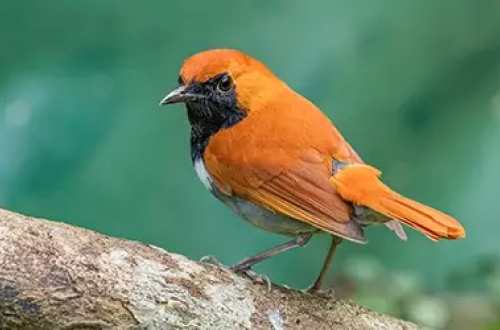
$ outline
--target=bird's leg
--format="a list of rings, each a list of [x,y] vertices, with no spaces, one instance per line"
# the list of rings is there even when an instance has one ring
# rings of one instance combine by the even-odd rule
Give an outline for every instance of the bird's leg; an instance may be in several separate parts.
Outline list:
[[[249,270],[252,266],[266,259],[282,253],[295,248],[303,246],[311,239],[312,233],[305,233],[299,235],[292,240],[274,247],[258,254],[252,257],[246,258],[242,260],[238,263],[230,267],[230,269],[236,272],[241,272]]]
[[[328,271],[331,266],[336,250],[337,246],[341,243],[342,239],[336,236],[332,236],[332,240],[330,246],[330,247],[326,256],[321,270],[317,278],[312,286],[307,290],[309,293],[313,293],[318,291],[321,287],[321,285]]]

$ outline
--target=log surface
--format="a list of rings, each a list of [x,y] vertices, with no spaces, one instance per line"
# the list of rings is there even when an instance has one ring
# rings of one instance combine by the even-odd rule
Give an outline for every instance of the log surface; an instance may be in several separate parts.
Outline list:
[[[270,292],[266,285],[257,284],[222,267],[196,262],[153,246],[111,237],[62,223],[32,218],[0,209],[0,329],[275,329],[418,329],[413,324],[373,312],[351,302],[336,300],[331,296],[315,296],[273,285]]]

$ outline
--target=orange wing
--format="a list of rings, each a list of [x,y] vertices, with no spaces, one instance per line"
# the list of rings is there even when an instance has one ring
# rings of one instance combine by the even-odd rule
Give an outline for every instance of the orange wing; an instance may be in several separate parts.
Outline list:
[[[361,162],[358,156],[343,139],[326,117],[307,101],[300,98],[298,103],[290,104],[276,104],[259,113],[250,113],[247,118],[233,127],[223,130],[212,136],[204,154],[205,166],[220,190],[224,193],[244,198],[275,212],[279,212],[297,220],[302,221],[324,231],[358,242],[365,242],[361,226],[351,219],[352,208],[336,192],[335,188],[330,182],[333,158],[351,162]]]

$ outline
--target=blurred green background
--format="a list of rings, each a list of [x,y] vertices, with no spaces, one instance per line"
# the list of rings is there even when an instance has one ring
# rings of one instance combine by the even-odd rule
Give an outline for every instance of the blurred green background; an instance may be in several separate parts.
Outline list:
[[[189,127],[182,106],[165,110],[156,106],[164,93],[175,86],[182,59],[203,49],[222,47],[238,48],[263,61],[288,84],[317,104],[333,121],[366,161],[384,170],[384,180],[403,193],[457,216],[467,228],[467,240],[435,243],[413,232],[405,244],[383,227],[368,228],[369,245],[363,246],[347,243],[341,246],[330,280],[342,292],[378,310],[392,312],[437,328],[457,323],[451,301],[474,299],[491,307],[491,313],[478,317],[480,324],[494,328],[498,321],[500,286],[500,175],[500,0],[395,1],[199,1],[164,1],[132,2],[87,0],[83,1],[3,1],[0,12],[0,206],[23,213],[63,221],[112,235],[154,244],[196,259],[211,254],[228,265],[282,241],[286,238],[263,232],[243,222],[207,193],[194,174],[189,155]],[[296,287],[306,287],[318,272],[328,244],[328,237],[318,237],[307,247],[275,258],[256,267],[275,281]],[[430,298],[431,319],[420,320],[417,306],[403,304],[392,295],[414,295],[417,303]],[[441,304],[443,317],[435,321],[436,303]]]

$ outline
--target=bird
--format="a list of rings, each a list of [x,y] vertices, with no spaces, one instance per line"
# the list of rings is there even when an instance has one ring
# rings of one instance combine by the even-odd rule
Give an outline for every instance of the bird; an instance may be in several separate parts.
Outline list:
[[[403,240],[407,239],[402,224],[418,231],[432,240],[465,238],[465,228],[452,216],[399,194],[381,181],[381,171],[365,162],[344,138],[332,122],[317,106],[294,90],[278,77],[262,62],[239,50],[231,49],[210,49],[195,54],[187,58],[181,66],[177,86],[161,100],[160,106],[184,102],[191,131],[191,157],[195,172],[203,184],[212,194],[245,220],[266,231],[289,236],[290,240],[241,261],[229,268],[236,272],[248,273],[255,264],[289,250],[306,245],[313,235],[325,233],[331,236],[331,243],[318,276],[308,290],[313,293],[319,291],[330,267],[338,245],[344,240],[366,244],[365,229],[370,224],[383,224]]]

